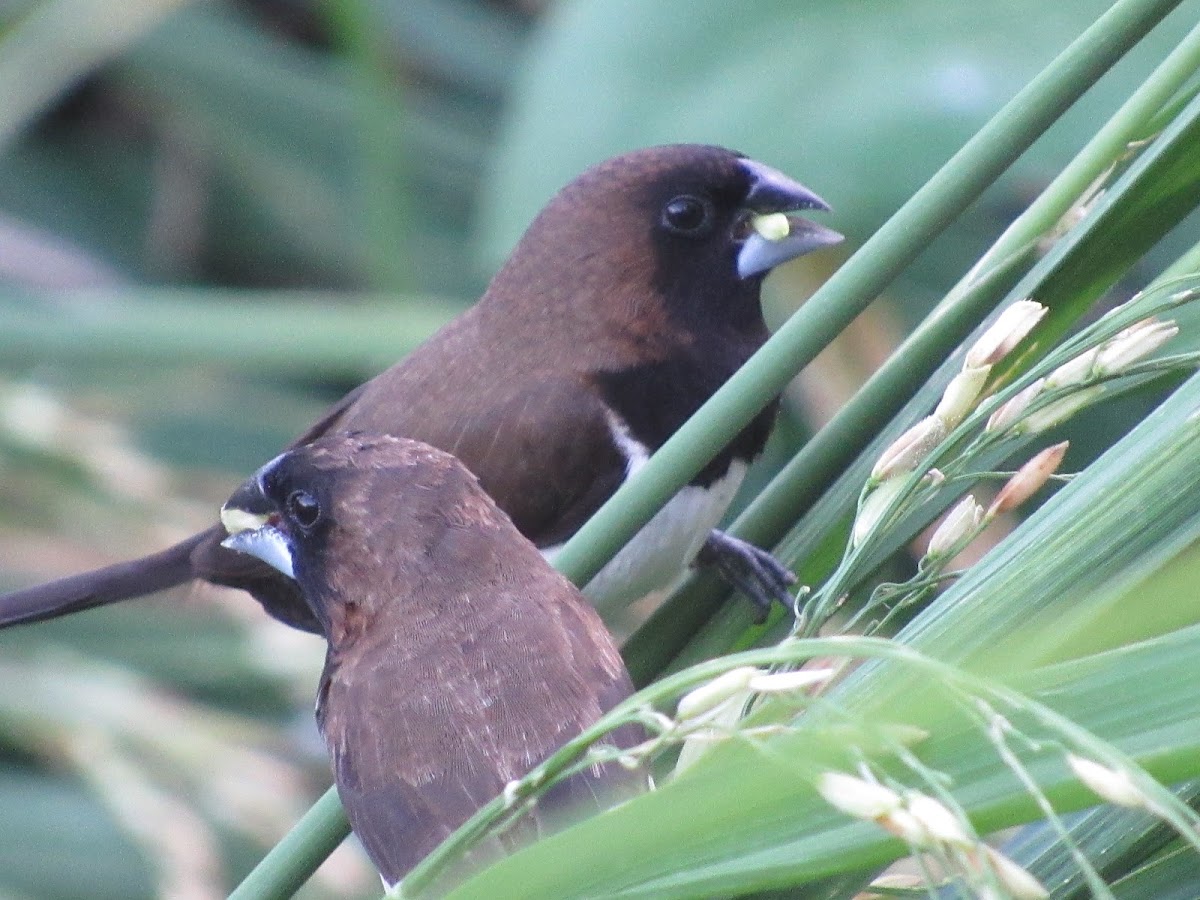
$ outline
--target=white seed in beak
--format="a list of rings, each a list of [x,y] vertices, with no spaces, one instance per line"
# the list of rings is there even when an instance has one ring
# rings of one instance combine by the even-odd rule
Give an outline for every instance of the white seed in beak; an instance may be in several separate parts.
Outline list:
[[[788,236],[790,232],[790,222],[784,213],[767,214],[753,215],[751,219],[751,226],[757,233],[767,240],[772,241],[778,241]]]
[[[232,535],[240,532],[258,529],[266,523],[267,517],[263,515],[257,515],[235,507],[222,507],[220,514],[220,519],[227,532]]]

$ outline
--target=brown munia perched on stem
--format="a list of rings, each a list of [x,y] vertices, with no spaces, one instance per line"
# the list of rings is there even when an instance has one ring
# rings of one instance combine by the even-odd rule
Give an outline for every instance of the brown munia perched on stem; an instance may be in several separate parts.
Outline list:
[[[761,346],[768,335],[760,307],[761,282],[775,265],[840,240],[839,234],[786,211],[829,208],[814,193],[773,169],[724,148],[683,144],[637,150],[595,166],[564,188],[538,215],[479,302],[400,362],[341,400],[291,446],[298,447],[327,434],[360,431],[407,436],[441,448],[461,459],[526,537],[548,553],[563,542]],[[765,609],[774,597],[790,605],[789,574],[768,554],[714,530],[750,462],[763,448],[778,404],[770,402],[583,590],[600,607],[622,605],[671,584],[698,553]],[[47,618],[156,591],[196,578],[249,591],[275,617],[299,628],[321,630],[293,583],[269,567],[221,547],[226,531],[217,525],[157,554],[0,596],[0,626]]]
[[[265,466],[232,496],[221,513],[230,533],[225,546],[261,559],[294,583],[329,639],[317,704],[317,719],[331,756],[339,794],[354,830],[390,886],[472,814],[633,690],[617,648],[593,609],[574,586],[555,571],[455,458],[421,443],[392,437],[342,434],[285,453]],[[527,818],[540,827],[548,809],[561,810],[567,800],[611,801],[646,783],[645,776],[610,763],[577,773],[537,802]],[[623,725],[609,740],[625,748],[643,738],[639,727]]]

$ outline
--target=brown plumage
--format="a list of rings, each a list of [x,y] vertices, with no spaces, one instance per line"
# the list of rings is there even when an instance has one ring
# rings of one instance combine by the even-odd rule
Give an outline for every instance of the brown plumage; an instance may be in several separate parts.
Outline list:
[[[399,363],[347,396],[291,446],[299,446],[326,434],[358,430],[408,436],[458,455],[527,538],[545,549],[566,540],[613,493],[639,461],[659,447],[761,345],[767,335],[759,304],[760,283],[774,264],[839,240],[837,233],[794,217],[786,237],[765,238],[752,227],[756,215],[825,206],[818,197],[779,173],[720,147],[676,145],[636,151],[594,167],[562,190],[537,217],[479,302]],[[274,616],[297,627],[319,629],[293,585],[265,567],[220,547],[225,531],[219,525],[159,554],[0,597],[0,626],[100,605],[197,578],[250,591]],[[680,495],[679,509],[664,511],[586,590],[594,600],[625,603],[668,582],[692,559],[731,498],[747,462],[761,451],[776,410],[772,403]],[[786,579],[766,555],[725,543],[710,547],[748,573],[740,584],[762,599],[786,594]]]
[[[318,696],[317,718],[331,755],[339,793],[353,827],[387,883],[392,884],[475,811],[631,692],[630,680],[609,634],[579,591],[552,569],[453,456],[403,438],[356,436],[327,437],[283,455],[260,470],[226,503],[226,519],[236,518],[242,528],[226,540],[230,546],[270,561],[293,579],[330,640]],[[550,808],[582,796],[613,799],[612,787],[628,790],[646,779],[611,765],[575,776],[549,799]],[[637,729],[627,727],[612,739],[623,747],[641,738]],[[539,801],[529,822],[543,824],[546,804]]]

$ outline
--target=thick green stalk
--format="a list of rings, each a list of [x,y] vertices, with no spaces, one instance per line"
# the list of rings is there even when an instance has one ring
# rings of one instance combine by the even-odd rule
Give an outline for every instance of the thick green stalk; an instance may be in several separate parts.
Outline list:
[[[351,832],[335,788],[331,787],[308,811],[301,820],[258,864],[230,895],[229,900],[285,900],[293,896],[330,854]]]
[[[639,474],[621,487],[563,548],[556,560],[557,567],[577,583],[586,583],[645,522],[724,445],[729,435],[742,429],[788,381],[879,294],[950,222],[968,206],[1112,65],[1177,4],[1178,0],[1121,0],[1077,39],[979,131],[940,171],[920,190],[782,327],[778,333],[659,450]]]

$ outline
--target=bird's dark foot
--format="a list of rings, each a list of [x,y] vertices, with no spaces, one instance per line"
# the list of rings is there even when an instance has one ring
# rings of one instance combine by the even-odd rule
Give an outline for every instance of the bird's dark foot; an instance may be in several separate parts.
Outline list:
[[[712,566],[724,580],[751,600],[755,607],[755,621],[760,624],[765,621],[773,600],[792,610],[793,598],[788,588],[796,582],[796,576],[770,553],[750,543],[713,529],[696,557],[696,565]]]

